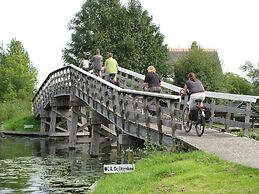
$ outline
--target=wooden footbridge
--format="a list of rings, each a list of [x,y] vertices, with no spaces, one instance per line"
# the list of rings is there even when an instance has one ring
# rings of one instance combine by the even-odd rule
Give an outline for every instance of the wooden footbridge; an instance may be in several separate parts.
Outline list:
[[[69,136],[69,148],[75,148],[78,135],[90,135],[91,139],[91,154],[98,155],[101,141],[104,144],[116,140],[118,131],[121,134],[119,142],[123,144],[124,137],[128,136],[136,140],[149,141],[155,144],[164,146],[169,148],[175,146],[178,132],[177,131],[181,132],[181,114],[187,99],[181,100],[178,94],[181,88],[162,81],[162,88],[163,92],[159,94],[142,91],[144,75],[119,67],[118,79],[120,88],[100,78],[73,65],[69,65],[56,70],[49,74],[33,98],[33,111],[35,116],[40,119],[41,125],[41,132],[47,133],[51,136]],[[209,128],[215,123],[223,124],[226,131],[230,131],[232,127],[243,129],[246,133],[251,127],[251,106],[259,97],[255,96],[240,95],[223,93],[206,92],[206,106],[210,108],[212,113],[212,118],[208,125]],[[241,103],[245,103],[245,107],[237,107],[233,106],[236,102]],[[157,114],[154,116],[150,115],[148,110],[152,110]]]

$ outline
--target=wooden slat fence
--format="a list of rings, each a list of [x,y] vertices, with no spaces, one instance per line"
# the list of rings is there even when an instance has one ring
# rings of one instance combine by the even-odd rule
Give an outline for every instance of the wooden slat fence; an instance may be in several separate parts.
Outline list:
[[[212,117],[210,123],[211,127],[213,123],[217,123],[225,125],[225,130],[229,132],[229,127],[242,128],[246,131],[251,128],[250,118],[251,114],[251,104],[256,102],[259,96],[242,95],[234,94],[227,93],[213,92],[206,91],[206,104],[205,102],[206,107],[210,108],[212,113]],[[135,89],[142,90],[143,82],[145,76],[141,74],[134,72],[124,68],[119,67],[118,79],[123,86],[121,87],[130,88],[134,87]],[[182,88],[165,82],[161,82],[163,93],[173,94],[178,95]],[[232,106],[232,102],[246,102],[246,108],[240,108]],[[186,106],[187,98],[182,101],[181,111]],[[243,117],[243,120],[237,120],[236,117]]]

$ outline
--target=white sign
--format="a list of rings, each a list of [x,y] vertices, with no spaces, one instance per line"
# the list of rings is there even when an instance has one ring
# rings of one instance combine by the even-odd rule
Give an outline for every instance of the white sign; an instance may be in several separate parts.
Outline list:
[[[104,165],[103,170],[104,168],[104,173],[120,173],[133,172],[135,169],[135,164],[115,164],[113,165]]]
[[[25,130],[27,128],[33,128],[35,126],[33,125],[24,125]]]

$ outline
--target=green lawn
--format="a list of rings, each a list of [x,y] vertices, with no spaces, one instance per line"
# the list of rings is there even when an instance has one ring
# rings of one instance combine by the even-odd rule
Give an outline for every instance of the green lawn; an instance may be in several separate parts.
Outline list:
[[[36,132],[40,131],[40,127],[39,122],[35,119],[33,115],[26,115],[28,116],[23,116],[10,119],[4,123],[3,128],[5,130],[10,130],[32,132]],[[33,128],[24,128],[24,125],[33,125]]]
[[[188,193],[209,193],[213,194],[222,193],[230,194],[245,193],[250,193],[259,194],[259,170],[231,163],[224,161],[213,155],[197,151],[198,152],[182,153],[177,153],[162,152],[156,153],[137,162],[135,172],[122,174],[113,174],[105,175],[98,183],[94,193],[99,194],[99,193],[134,194]]]

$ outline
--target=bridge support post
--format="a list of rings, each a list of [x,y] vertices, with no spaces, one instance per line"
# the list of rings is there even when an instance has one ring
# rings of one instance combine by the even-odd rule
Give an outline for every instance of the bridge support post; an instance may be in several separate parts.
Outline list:
[[[92,128],[91,133],[91,142],[90,151],[90,155],[94,156],[98,156],[100,151],[100,139],[102,131],[101,129],[101,125],[109,125],[110,123],[107,119],[95,111],[92,111],[90,115],[91,119]]]
[[[69,134],[69,149],[75,149],[76,146],[77,130],[78,116],[76,112],[80,111],[78,106],[72,106],[71,125],[70,123]]]
[[[92,125],[91,138],[90,154],[90,155],[94,156],[98,156],[99,155],[100,145],[100,133],[96,132],[99,131],[100,131],[101,127],[101,124],[94,124]]]
[[[56,115],[57,109],[57,107],[56,106],[52,106],[51,108],[50,119],[50,123],[49,136],[51,136],[55,133],[56,125],[57,113]]]
[[[40,116],[40,132],[46,132],[48,128],[47,121],[48,116],[49,118],[49,112],[47,111],[41,111]]]
[[[40,128],[40,132],[46,132],[47,127],[46,123],[47,119],[44,117],[45,118],[41,118]]]
[[[86,115],[86,107],[81,107],[81,113],[84,115]],[[82,124],[84,125],[88,122],[86,118],[82,116],[81,121],[82,119]]]

